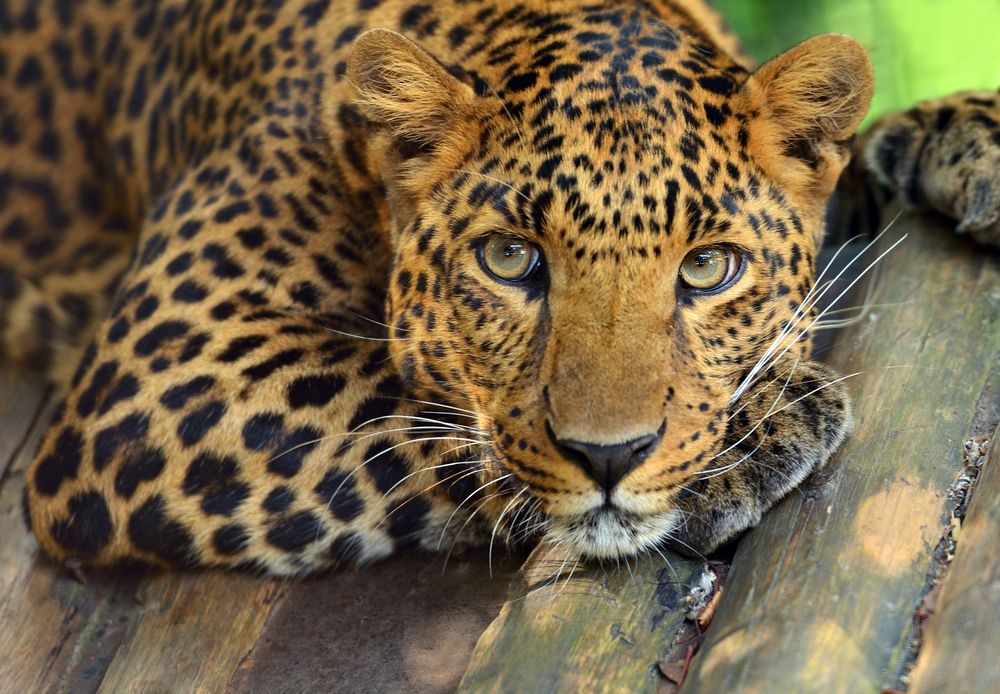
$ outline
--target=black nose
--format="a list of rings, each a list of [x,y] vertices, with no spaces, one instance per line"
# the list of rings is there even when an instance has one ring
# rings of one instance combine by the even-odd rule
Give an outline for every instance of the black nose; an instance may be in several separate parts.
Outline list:
[[[645,435],[622,443],[609,445],[566,439],[557,439],[549,428],[550,436],[563,455],[578,465],[607,492],[611,491],[629,472],[639,466],[655,449],[662,438],[664,426],[657,433]]]

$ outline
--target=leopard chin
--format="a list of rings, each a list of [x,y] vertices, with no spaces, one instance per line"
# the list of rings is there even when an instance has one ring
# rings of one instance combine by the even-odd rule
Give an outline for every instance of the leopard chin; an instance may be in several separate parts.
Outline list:
[[[551,543],[563,547],[582,558],[600,560],[611,559],[615,560],[628,558],[646,553],[670,539],[681,523],[682,514],[679,510],[673,509],[647,515],[640,515],[625,511],[610,505],[606,505],[576,516],[551,518],[545,538]]]

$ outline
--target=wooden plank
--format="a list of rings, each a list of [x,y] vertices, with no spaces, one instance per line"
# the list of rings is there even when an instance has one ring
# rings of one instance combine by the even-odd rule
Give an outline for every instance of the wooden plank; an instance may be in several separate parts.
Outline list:
[[[702,564],[673,555],[654,559],[646,558],[618,567],[574,567],[574,562],[543,543],[532,554],[518,579],[513,582],[508,600],[500,615],[480,637],[459,692],[655,692],[666,682],[658,667],[675,639],[688,612],[698,607],[689,599],[693,588],[696,598],[707,599],[712,587]]]
[[[694,692],[747,691],[872,692],[894,682],[903,666],[907,636],[939,538],[947,531],[946,494],[963,469],[963,442],[975,426],[977,409],[994,409],[997,396],[994,369],[1000,343],[1000,274],[995,257],[954,236],[941,222],[909,215],[895,224],[910,236],[884,263],[874,303],[880,306],[872,318],[852,327],[836,344],[829,360],[845,372],[863,371],[853,382],[857,429],[830,465],[800,491],[790,496],[741,542],[713,626],[684,690]]]
[[[275,599],[279,596],[284,582],[277,579],[265,579],[244,574],[213,572],[197,574],[160,573],[153,576],[140,588],[138,597],[141,607],[134,615],[100,685],[100,692],[161,692],[190,691],[221,692],[259,636]]]
[[[930,618],[922,649],[911,677],[910,694],[953,691],[1000,692],[1000,563],[996,559],[1000,546],[1000,426],[991,437],[989,453],[975,488],[973,497],[957,537],[957,551],[937,602],[935,614]]]
[[[13,462],[15,455],[24,442],[24,439],[46,396],[47,387],[40,378],[15,370],[11,367],[0,364],[0,478],[2,478],[9,465]]]
[[[346,572],[306,579],[286,587],[282,600],[276,604],[255,648],[243,661],[226,690],[232,692],[409,692],[438,693],[454,692],[468,664],[478,637],[500,611],[509,581],[525,558],[517,555],[493,564],[491,576],[485,548],[449,557],[414,553]]]

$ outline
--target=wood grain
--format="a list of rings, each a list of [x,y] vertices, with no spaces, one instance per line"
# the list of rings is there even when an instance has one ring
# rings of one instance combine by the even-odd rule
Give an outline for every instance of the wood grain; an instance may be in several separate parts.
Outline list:
[[[991,436],[991,448],[975,488],[974,495],[959,534],[956,554],[936,605],[936,613],[930,618],[922,650],[911,678],[911,694],[961,691],[974,692],[1000,692],[1000,564],[997,560],[997,552],[1000,547],[1000,427]]]
[[[545,544],[540,546],[530,557],[519,578],[512,585],[509,599],[500,614],[479,639],[459,692],[656,692],[664,681],[657,664],[665,656],[690,606],[686,597],[702,573],[702,563],[669,555],[669,567],[663,558],[645,558],[626,566],[602,568],[578,568],[569,576],[573,563]]]
[[[698,692],[741,691],[750,692],[799,691],[848,692],[876,691],[894,679],[903,665],[904,645],[938,540],[947,529],[946,492],[963,470],[963,440],[975,431],[977,410],[994,408],[997,395],[994,371],[1000,340],[1000,272],[994,255],[968,244],[931,219],[904,216],[895,227],[909,231],[909,238],[886,259],[874,299],[875,314],[847,331],[834,346],[829,361],[846,372],[863,372],[853,380],[858,428],[832,463],[798,493],[793,493],[740,543],[715,622],[683,691]]]

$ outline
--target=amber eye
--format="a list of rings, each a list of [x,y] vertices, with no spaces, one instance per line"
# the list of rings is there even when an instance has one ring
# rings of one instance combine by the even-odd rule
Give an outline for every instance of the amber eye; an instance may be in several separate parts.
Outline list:
[[[722,288],[730,283],[738,275],[742,264],[739,255],[731,248],[724,246],[706,246],[695,249],[687,254],[681,264],[679,273],[682,283],[689,288],[702,292],[707,292]]]
[[[539,263],[540,253],[534,245],[512,235],[497,235],[489,238],[482,245],[480,251],[480,262],[486,271],[501,281],[510,282],[520,282],[531,276]]]

